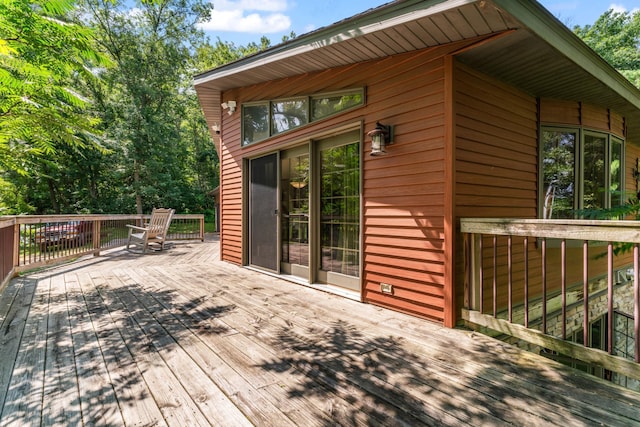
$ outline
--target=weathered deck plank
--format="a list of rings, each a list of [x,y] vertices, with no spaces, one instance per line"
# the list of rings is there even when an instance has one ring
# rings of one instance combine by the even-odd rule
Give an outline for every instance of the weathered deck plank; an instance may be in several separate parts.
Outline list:
[[[77,376],[75,368],[73,347],[72,342],[65,286],[65,278],[61,273],[51,276],[50,298],[47,329],[47,342],[45,358],[45,378],[43,396],[43,407],[42,424],[49,426],[60,426],[77,425],[82,423],[82,416],[79,397]]]
[[[21,341],[16,339],[14,343],[2,343],[2,348],[9,348],[14,345],[17,352],[12,359],[3,355],[0,360],[3,366],[3,370],[13,371],[13,375],[7,378],[6,384],[3,378],[2,388],[7,390],[6,396],[0,396],[5,403],[4,408],[0,412],[0,419],[3,425],[12,426],[33,426],[40,425],[42,410],[42,397],[44,381],[45,347],[47,328],[47,317],[50,278],[44,278],[35,286],[37,280],[31,280],[34,294],[31,308],[22,333]],[[16,279],[10,286],[19,283],[23,283]]]
[[[0,323],[4,320],[0,369],[13,374],[0,378],[1,425],[279,425],[528,425],[640,425],[640,395],[481,335],[465,331],[444,329],[432,323],[331,295],[218,261],[216,243],[178,243],[166,251],[143,256],[117,251],[29,275],[11,283],[0,297]]]

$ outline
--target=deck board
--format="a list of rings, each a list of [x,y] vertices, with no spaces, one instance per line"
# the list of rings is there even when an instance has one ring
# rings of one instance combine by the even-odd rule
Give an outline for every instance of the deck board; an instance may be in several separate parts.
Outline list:
[[[640,425],[640,395],[485,336],[467,331],[445,329],[432,323],[367,304],[363,304],[219,261],[219,248],[216,241],[176,243],[166,251],[144,255],[129,253],[120,249],[22,276],[12,281],[0,296],[1,343],[0,354],[0,425],[106,425],[326,426],[331,425],[524,425],[531,426]]]

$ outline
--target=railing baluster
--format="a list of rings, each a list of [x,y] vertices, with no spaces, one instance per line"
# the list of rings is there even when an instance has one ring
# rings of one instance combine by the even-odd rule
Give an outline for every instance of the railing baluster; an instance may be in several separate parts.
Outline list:
[[[492,288],[493,316],[497,318],[497,235],[493,234],[493,277]]]
[[[465,263],[466,297],[465,305],[467,309],[473,309],[472,298],[473,294],[472,290],[473,282],[473,272],[474,272],[472,259],[473,255],[472,248],[473,235],[466,233],[464,235],[464,248],[465,252],[464,263]]]
[[[529,282],[528,278],[529,274],[528,263],[528,237],[525,237],[524,240],[524,325],[527,329],[529,326],[529,306],[528,297],[529,291],[528,286]]]
[[[583,306],[583,344],[585,347],[589,347],[589,315],[588,311],[589,305],[589,295],[588,272],[588,242],[586,239],[583,243],[583,299],[584,297]]]
[[[545,335],[547,332],[547,274],[546,276],[547,270],[546,243],[546,238],[542,238],[541,244],[542,248],[541,250],[542,264],[542,331]]]
[[[479,239],[479,300],[480,298],[479,305],[479,312],[483,314],[484,292],[484,277],[483,254],[483,236],[484,235],[480,234]]]
[[[512,237],[510,234],[508,237],[508,251],[507,255],[508,273],[508,319],[510,323],[513,321],[513,289],[512,272],[513,274],[512,267]]]
[[[640,295],[639,270],[640,266],[639,255],[639,244],[635,243],[633,247],[634,276],[633,280],[634,292],[634,356],[636,363],[640,363]]]
[[[561,295],[562,303],[561,301],[562,309],[561,307],[562,315],[562,339],[565,340],[566,338],[566,307],[567,309],[566,282],[566,240],[562,238],[561,245]]]
[[[608,350],[609,355],[613,353],[613,340],[614,336],[613,331],[613,315],[614,313],[613,306],[614,308],[613,277],[614,272],[613,267],[613,246],[612,242],[608,242],[607,247],[607,283],[608,289],[607,296],[607,300],[608,311],[607,316]]]

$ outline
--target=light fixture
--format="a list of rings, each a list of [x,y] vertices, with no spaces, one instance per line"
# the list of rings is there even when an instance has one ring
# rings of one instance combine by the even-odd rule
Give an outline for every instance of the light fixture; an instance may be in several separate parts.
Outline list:
[[[377,122],[374,129],[367,133],[367,136],[371,137],[371,143],[372,145],[370,155],[375,156],[381,155],[386,153],[385,146],[393,144],[393,127],[390,125],[384,125],[379,122]]]
[[[290,184],[293,187],[297,189],[301,189],[305,187],[306,187],[307,183],[304,181],[291,181]]]
[[[219,135],[221,133],[219,124],[217,122],[212,125],[212,129],[216,135]]]
[[[236,101],[226,101],[228,102],[223,102],[221,105],[223,109],[228,109],[228,114],[231,115],[235,112],[236,108]]]

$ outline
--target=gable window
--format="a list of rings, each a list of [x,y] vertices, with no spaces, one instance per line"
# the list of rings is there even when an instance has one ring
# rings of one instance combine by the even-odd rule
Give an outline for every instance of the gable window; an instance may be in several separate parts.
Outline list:
[[[249,145],[266,139],[272,136],[295,129],[315,121],[323,119],[359,106],[364,105],[364,88],[309,96],[242,104],[242,146]]]
[[[541,131],[541,175],[542,179],[541,216],[545,219],[567,219],[577,217],[576,211],[605,209],[621,205],[624,199],[623,175],[622,170],[624,145],[622,140],[610,134],[575,128],[543,127]]]

